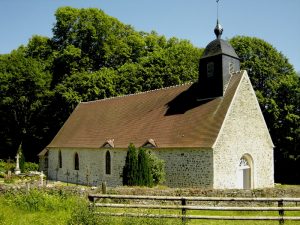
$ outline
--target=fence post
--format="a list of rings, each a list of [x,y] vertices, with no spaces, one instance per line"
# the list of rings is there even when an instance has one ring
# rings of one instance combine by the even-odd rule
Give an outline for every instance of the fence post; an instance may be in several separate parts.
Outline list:
[[[107,184],[105,180],[102,184],[102,193],[105,194],[107,193]]]
[[[284,214],[284,210],[279,210],[278,213],[279,211],[279,216],[281,216],[281,220],[280,218],[279,223],[280,225],[283,224],[284,224],[284,219],[283,218]],[[279,200],[278,203],[278,207],[283,207],[283,200]]]
[[[186,213],[187,209],[186,208],[182,208],[182,224],[186,224],[187,220],[186,217]],[[181,199],[181,204],[182,206],[186,206],[186,199],[184,198]]]
[[[89,202],[91,202],[89,205],[89,210],[93,212],[95,208],[95,197],[93,197],[89,195],[88,196]]]

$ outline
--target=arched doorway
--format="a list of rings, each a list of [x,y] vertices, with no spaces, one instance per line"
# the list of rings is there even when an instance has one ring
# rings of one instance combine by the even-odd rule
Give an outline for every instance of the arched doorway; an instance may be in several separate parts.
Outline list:
[[[249,189],[253,188],[253,181],[252,177],[253,171],[253,165],[252,158],[250,155],[246,154],[247,155],[243,155],[240,159],[238,169],[238,188],[245,189]]]

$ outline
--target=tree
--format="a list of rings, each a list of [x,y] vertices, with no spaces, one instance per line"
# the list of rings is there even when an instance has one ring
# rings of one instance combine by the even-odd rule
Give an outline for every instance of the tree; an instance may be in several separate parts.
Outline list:
[[[153,154],[149,151],[140,147],[138,151],[133,144],[130,144],[128,148],[127,157],[126,155],[125,165],[123,169],[123,185],[134,186],[136,185],[141,186],[146,186],[151,187],[155,185],[163,183],[165,180],[164,161],[159,159]]]
[[[40,133],[39,126],[36,126],[37,123],[42,123],[42,121],[38,121],[40,114],[45,103],[44,98],[48,93],[51,76],[45,71],[43,65],[39,62],[29,57],[25,57],[25,52],[23,47],[9,54],[2,56],[0,60],[0,117],[6,118],[2,126],[1,133],[5,133],[6,138],[0,145],[1,147],[5,145],[9,152],[6,152],[5,156],[14,156],[21,142],[25,155],[36,156],[37,152],[29,152],[25,150],[30,146],[33,139],[40,139]]]
[[[275,178],[276,182],[296,182],[300,183],[300,172],[296,172],[291,165],[295,164],[295,158],[300,157],[300,151],[299,147],[300,137],[300,110],[299,106],[300,92],[300,85],[299,78],[296,74],[293,67],[285,56],[268,43],[262,40],[257,38],[237,36],[230,40],[230,42],[236,51],[241,60],[241,68],[246,69],[248,73],[254,88],[263,113],[271,134],[275,147]],[[290,179],[287,174],[294,174]]]
[[[137,185],[138,181],[137,182],[138,170],[138,154],[137,150],[133,144],[131,143],[128,148],[127,157],[126,155],[125,165],[123,169],[123,185],[125,185],[132,186]]]
[[[115,68],[127,62],[133,52],[128,42],[132,43],[127,37],[132,36],[136,37],[137,32],[135,32],[131,26],[125,25],[120,22],[116,19],[107,15],[101,10],[93,8],[85,9],[77,9],[69,7],[62,7],[57,10],[55,14],[56,18],[56,22],[53,29],[54,36],[53,37],[53,41],[58,51],[64,50],[67,46],[72,45],[76,48],[80,49],[83,57],[89,57],[89,69],[93,71],[97,70],[103,67],[111,67]]]
[[[150,162],[149,155],[144,148],[140,148],[138,154],[138,185],[141,186],[145,186],[152,187],[153,185],[153,177],[151,172],[151,166]]]

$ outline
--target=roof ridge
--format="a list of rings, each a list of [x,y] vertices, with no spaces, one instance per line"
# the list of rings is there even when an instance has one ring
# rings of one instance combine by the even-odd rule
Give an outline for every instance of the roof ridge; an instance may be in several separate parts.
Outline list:
[[[110,97],[101,99],[94,100],[83,102],[78,103],[80,104],[87,104],[97,102],[109,100],[121,98],[132,96],[144,94],[153,92],[163,90],[165,90],[181,86],[183,86],[195,83],[195,81],[189,81],[184,83],[171,86],[159,88],[151,90],[139,92],[131,94],[115,96]]]

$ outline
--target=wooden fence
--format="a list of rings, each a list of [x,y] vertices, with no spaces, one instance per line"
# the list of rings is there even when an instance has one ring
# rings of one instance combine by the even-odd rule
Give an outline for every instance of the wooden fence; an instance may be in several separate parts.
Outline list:
[[[103,207],[129,209],[146,209],[153,210],[157,209],[164,210],[180,210],[181,213],[175,212],[172,214],[158,214],[128,213],[96,212],[97,214],[109,216],[141,217],[154,218],[181,218],[184,224],[188,220],[262,220],[277,221],[281,224],[284,224],[284,221],[300,221],[300,216],[287,216],[285,215],[287,211],[295,211],[300,213],[300,207],[297,206],[300,201],[300,198],[239,198],[217,197],[182,197],[160,196],[146,196],[124,195],[105,195],[107,194],[99,195],[91,194],[88,196],[92,207]],[[232,216],[228,215],[224,216],[200,215],[188,215],[187,210],[212,211],[227,211],[268,212],[278,211],[278,216]],[[107,200],[103,201],[103,199],[111,199]]]

